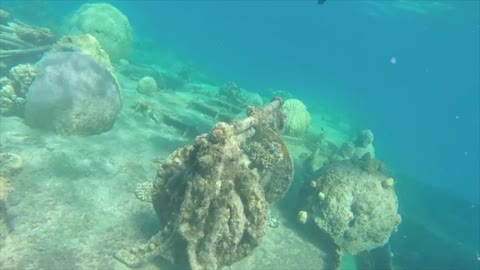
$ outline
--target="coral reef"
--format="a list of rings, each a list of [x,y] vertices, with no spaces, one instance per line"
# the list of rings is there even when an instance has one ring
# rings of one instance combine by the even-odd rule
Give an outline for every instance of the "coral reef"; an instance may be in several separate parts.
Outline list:
[[[283,127],[284,116],[281,111],[282,99],[275,99],[271,104],[259,109],[249,107],[247,118],[229,124],[222,122],[216,124],[211,132],[198,136],[194,144],[176,150],[166,160],[160,164],[153,187],[153,206],[160,219],[165,222],[165,227],[146,243],[139,246],[120,250],[114,255],[128,266],[137,266],[150,257],[160,255],[174,263],[179,267],[193,269],[219,269],[223,266],[229,265],[250,255],[254,248],[258,246],[265,233],[269,210],[269,199],[274,200],[286,192],[293,177],[293,165],[288,152],[280,142],[280,131]],[[269,135],[279,149],[274,153],[283,153],[283,157],[275,157],[279,162],[273,162],[273,167],[253,168],[248,154],[242,149],[247,141],[262,141]],[[289,167],[289,172],[280,176],[269,177],[276,170],[287,171],[274,166]],[[250,155],[255,150],[250,146]],[[279,181],[279,185],[272,183]]]
[[[90,135],[102,133],[111,129],[121,108],[121,100],[119,87],[115,79],[109,71],[92,57],[78,52],[61,52],[47,54],[38,64],[39,74],[36,79],[30,87],[25,106],[25,121],[29,126],[52,130],[60,134],[77,135]]]
[[[70,20],[68,32],[72,34],[91,34],[99,41],[102,47],[108,54],[112,61],[117,61],[123,58],[128,58],[131,50],[133,39],[132,30],[128,18],[120,11],[112,5],[105,3],[95,3],[93,4],[84,4],[76,11]]]
[[[10,15],[7,11],[0,9],[0,47],[2,48],[0,51],[0,74],[4,74],[9,68],[16,64],[23,62],[34,62],[38,60],[44,52],[48,50],[53,43],[55,42],[56,38],[55,34],[48,28],[44,28],[31,26],[13,18]]]
[[[64,36],[58,40],[55,44],[54,43],[49,51],[53,53],[60,52],[68,52],[75,51],[83,53],[91,56],[101,64],[104,65],[114,76],[114,69],[111,63],[109,56],[101,46],[99,42],[93,35],[87,34],[80,34],[78,35],[68,35]]]
[[[35,66],[28,64],[21,64],[11,68],[7,77],[0,78],[0,114],[8,116],[11,115],[23,116],[24,111],[25,99],[29,88],[35,79],[37,74],[37,69]],[[98,41],[92,35],[86,34],[84,35],[72,35],[63,37],[50,47],[47,53],[53,53],[77,51],[91,56],[110,71],[111,75],[116,79],[114,73],[114,69],[107,54],[101,47]]]
[[[142,78],[138,81],[137,88],[137,90],[138,92],[148,96],[150,96],[158,92],[158,88],[157,83],[154,78],[147,76]]]
[[[305,105],[300,100],[296,99],[290,99],[285,101],[283,109],[287,117],[287,121],[285,129],[285,134],[291,136],[297,137],[301,137],[305,135],[307,131],[311,124],[311,117]]]
[[[10,69],[8,76],[0,78],[0,114],[8,116],[11,115],[15,115],[22,116],[24,109],[26,94],[30,86],[36,77],[37,76],[37,72],[36,68],[32,65],[26,64],[27,65],[21,64]]]
[[[322,232],[328,234],[338,246],[353,254],[369,250],[386,244],[392,232],[396,231],[402,217],[397,213],[398,205],[397,196],[392,188],[385,189],[382,184],[388,177],[379,171],[369,172],[364,170],[353,161],[348,160],[344,161],[336,161],[329,163],[322,168],[314,189],[310,183],[303,190],[305,196],[301,209],[307,211]]]

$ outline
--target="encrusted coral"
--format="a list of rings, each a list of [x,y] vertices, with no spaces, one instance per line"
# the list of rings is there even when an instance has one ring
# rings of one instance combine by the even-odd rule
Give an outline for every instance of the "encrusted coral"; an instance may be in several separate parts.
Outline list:
[[[139,246],[120,250],[114,255],[128,266],[137,266],[150,257],[160,255],[176,264],[178,268],[199,269],[219,269],[223,266],[229,265],[251,254],[254,248],[258,246],[265,233],[269,211],[267,198],[278,199],[279,194],[284,194],[293,177],[293,165],[287,150],[283,149],[278,150],[285,155],[275,164],[284,168],[278,167],[259,169],[252,166],[248,155],[242,150],[242,146],[250,140],[264,139],[267,135],[282,148],[281,140],[279,135],[284,119],[280,109],[283,100],[277,99],[262,109],[250,108],[246,119],[229,124],[222,122],[215,125],[211,132],[197,137],[195,143],[176,150],[159,166],[153,188],[152,203],[157,214],[166,226],[146,243]],[[274,171],[281,171],[283,175],[275,175]],[[270,183],[278,181],[279,185]]]
[[[36,77],[37,75],[37,69],[33,65],[25,64],[21,64],[11,68],[9,72],[8,77],[4,77],[0,78],[0,114],[5,115],[17,115],[22,116],[24,108],[26,94],[30,86]]]
[[[94,3],[92,4],[84,4],[75,12],[69,22],[69,33],[74,34],[91,34],[100,42],[101,46],[108,54],[112,61],[117,61],[123,58],[128,58],[131,50],[133,39],[132,30],[128,18],[120,11],[110,4],[104,3]]]
[[[310,186],[304,188],[305,195],[301,209],[307,211],[322,232],[327,234],[340,247],[353,254],[383,246],[388,240],[391,234],[396,231],[402,219],[398,213],[398,202],[397,197],[393,189],[384,187],[384,181],[389,177],[377,171],[371,172],[363,170],[355,162],[348,160],[344,161],[334,161],[323,167],[317,180],[317,186],[314,190]]]
[[[362,130],[357,137],[353,142],[354,146],[354,149],[352,155],[353,158],[360,158],[366,154],[367,152],[372,157],[370,158],[375,158],[375,150],[373,145],[374,135],[371,130]]]
[[[251,153],[250,158],[251,162],[257,167],[268,169],[271,169],[277,162],[279,160],[283,158],[283,154],[278,150],[281,150],[279,146],[273,144],[263,144],[257,141],[245,144],[244,150],[247,154]]]
[[[290,99],[285,101],[283,108],[283,110],[287,116],[287,120],[285,128],[285,134],[290,136],[299,137],[304,136],[307,132],[311,124],[311,116],[303,102],[297,99]]]
[[[136,187],[135,194],[138,199],[145,202],[152,202],[153,184],[154,183],[148,182],[141,182],[143,183],[139,183]]]
[[[307,212],[302,210],[303,211],[299,211],[297,215],[297,220],[300,224],[304,224],[306,223],[308,218],[308,214]]]

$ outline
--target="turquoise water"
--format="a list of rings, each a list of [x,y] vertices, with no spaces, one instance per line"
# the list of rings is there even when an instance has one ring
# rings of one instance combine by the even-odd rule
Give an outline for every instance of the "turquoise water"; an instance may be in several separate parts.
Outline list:
[[[222,85],[230,81],[268,101],[273,90],[284,90],[304,103],[312,116],[310,133],[327,130],[326,138],[335,143],[355,137],[360,130],[371,129],[375,135],[375,157],[384,162],[393,174],[402,222],[389,241],[394,269],[476,269],[480,268],[479,253],[480,111],[480,3],[476,1],[342,1],[328,0],[321,5],[313,1],[108,1],[127,17],[133,33],[130,53],[115,58],[110,54],[123,94],[124,106],[112,133],[126,141],[118,144],[128,146],[126,139],[135,127],[142,131],[154,147],[147,149],[141,159],[144,163],[156,158],[164,158],[175,149],[193,141],[193,137],[171,143],[153,139],[167,137],[150,123],[145,126],[138,124],[128,108],[138,96],[135,90],[137,78],[128,77],[120,71],[120,58],[142,67],[155,66],[160,72],[159,87],[186,83],[166,75],[188,70],[188,82]],[[50,28],[60,37],[71,32],[67,23],[84,1],[2,1],[1,6],[10,12],[12,16],[28,24]],[[297,209],[281,208],[299,199],[295,195],[302,183],[310,181],[304,177],[297,158],[304,149],[290,147],[290,151],[294,157],[296,174],[291,189],[278,210],[288,222],[295,219]],[[15,133],[36,134],[12,122],[23,117],[2,115],[3,137],[2,152],[22,149],[22,145],[11,145]],[[12,181],[14,188],[12,208],[22,212],[17,196],[29,186],[25,180],[36,172],[27,168]],[[168,111],[184,117],[185,92],[171,87]],[[82,160],[76,159],[59,173],[52,168],[52,175],[63,182],[62,173],[83,174]],[[111,148],[105,147],[112,156],[126,155],[117,151],[112,139],[100,137],[100,141],[74,140],[79,144],[96,144],[103,140],[113,142]],[[144,239],[159,230],[152,216],[142,226]],[[154,180],[156,167],[147,164],[140,174],[147,180]],[[33,265],[35,261],[16,264],[2,256],[3,264],[16,269]],[[212,123],[196,121],[195,135],[208,131]],[[344,269],[357,269],[353,256],[344,259]],[[96,163],[92,161],[88,167],[93,175],[106,168],[95,170]],[[160,269],[164,264],[156,262],[150,269]],[[159,102],[153,97],[144,95],[144,99]],[[50,141],[45,134],[36,139]],[[254,260],[249,267],[263,265]],[[55,142],[57,149],[62,148],[62,142]],[[31,150],[18,150],[26,156]],[[154,114],[142,112],[153,120]],[[74,266],[67,261],[64,269]],[[104,253],[111,254],[111,246]],[[119,170],[112,161],[114,171]]]

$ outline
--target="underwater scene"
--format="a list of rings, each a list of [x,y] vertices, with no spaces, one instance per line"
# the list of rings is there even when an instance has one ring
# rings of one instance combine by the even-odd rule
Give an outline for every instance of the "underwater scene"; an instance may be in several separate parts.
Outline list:
[[[480,270],[479,225],[480,77],[480,0],[295,0],[235,1],[220,0],[144,1],[1,1],[0,6],[0,270],[180,270]]]

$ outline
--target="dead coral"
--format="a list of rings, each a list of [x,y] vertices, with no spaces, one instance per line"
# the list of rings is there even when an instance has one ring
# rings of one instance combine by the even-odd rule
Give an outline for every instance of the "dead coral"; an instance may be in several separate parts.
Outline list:
[[[165,223],[165,227],[145,244],[118,251],[116,257],[129,266],[137,266],[150,257],[160,255],[179,266],[194,269],[219,269],[223,266],[229,265],[250,255],[254,248],[258,246],[267,226],[268,208],[268,197],[278,199],[278,195],[286,193],[293,176],[293,166],[289,155],[279,136],[284,119],[280,109],[283,101],[277,98],[269,105],[260,109],[250,108],[246,119],[229,124],[222,122],[215,125],[211,132],[197,137],[194,144],[176,150],[160,165],[153,187],[153,205],[157,214]],[[291,170],[287,174],[269,177],[267,182],[264,178],[277,170],[283,172],[276,167],[259,170],[251,165],[250,157],[242,148],[244,144],[256,138],[265,138],[272,135],[273,147],[278,147],[277,152],[283,156],[278,159],[284,161],[276,164]],[[279,188],[269,189],[264,188],[280,178]],[[271,190],[274,195],[268,195]]]
[[[44,52],[48,50],[53,43],[55,42],[56,38],[55,34],[48,28],[36,27],[28,25],[11,17],[7,11],[0,9],[0,45],[2,49],[0,51],[0,74],[5,72],[6,70],[20,61],[29,62],[34,62],[38,60]]]

